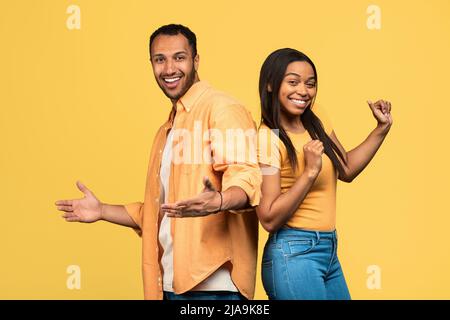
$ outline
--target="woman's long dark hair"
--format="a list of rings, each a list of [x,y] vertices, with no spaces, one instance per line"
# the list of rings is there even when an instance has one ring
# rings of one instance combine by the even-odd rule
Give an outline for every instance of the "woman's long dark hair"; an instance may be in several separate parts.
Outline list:
[[[261,69],[259,83],[259,92],[261,104],[262,121],[271,129],[278,129],[280,138],[287,150],[289,160],[294,172],[297,170],[298,161],[295,148],[286,131],[281,125],[280,117],[281,105],[278,96],[282,81],[283,81],[287,67],[291,63],[297,61],[304,61],[311,65],[313,69],[317,88],[317,74],[315,66],[311,59],[304,54],[294,49],[284,48],[275,51],[269,55],[263,64]],[[330,159],[340,175],[344,175],[344,169],[337,156],[338,155],[345,164],[345,160],[342,153],[336,145],[326,133],[320,120],[311,109],[315,100],[314,98],[310,105],[303,113],[300,117],[304,127],[308,132],[312,139],[319,139],[323,144],[325,153]]]

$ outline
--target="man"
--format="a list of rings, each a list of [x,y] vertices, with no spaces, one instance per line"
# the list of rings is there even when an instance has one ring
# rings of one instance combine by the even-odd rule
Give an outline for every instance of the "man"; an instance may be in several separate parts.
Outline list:
[[[156,81],[164,93],[172,101],[172,108],[168,119],[160,128],[156,135],[150,157],[144,203],[138,202],[125,205],[111,205],[100,202],[91,191],[78,181],[77,186],[85,195],[84,199],[56,201],[57,209],[65,212],[63,216],[69,222],[91,222],[102,220],[133,228],[142,238],[142,264],[145,299],[252,299],[254,294],[257,245],[257,217],[250,208],[259,204],[261,177],[256,158],[256,153],[251,134],[241,134],[255,131],[254,123],[249,112],[234,99],[210,87],[206,82],[200,81],[198,73],[199,61],[196,46],[196,35],[183,25],[166,25],[155,31],[150,38],[150,57]],[[228,138],[237,132],[239,139],[230,143]]]

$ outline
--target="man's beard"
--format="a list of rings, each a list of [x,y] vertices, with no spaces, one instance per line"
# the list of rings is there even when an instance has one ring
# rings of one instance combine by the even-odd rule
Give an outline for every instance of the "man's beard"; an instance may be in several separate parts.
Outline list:
[[[175,95],[171,95],[170,93],[166,91],[164,87],[160,84],[159,85],[162,90],[167,97],[172,100],[179,100],[189,89],[194,83],[195,81],[196,72],[194,68],[193,68],[191,73],[189,73],[186,77],[186,81],[184,85],[179,93]]]

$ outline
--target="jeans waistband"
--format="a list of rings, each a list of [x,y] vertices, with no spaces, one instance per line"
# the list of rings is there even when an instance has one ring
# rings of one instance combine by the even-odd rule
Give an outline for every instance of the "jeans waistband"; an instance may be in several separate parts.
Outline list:
[[[300,229],[288,227],[284,226],[277,231],[271,234],[270,234],[269,238],[276,242],[280,238],[290,237],[309,238],[314,239],[317,243],[322,239],[337,240],[337,230],[329,231],[316,231]]]

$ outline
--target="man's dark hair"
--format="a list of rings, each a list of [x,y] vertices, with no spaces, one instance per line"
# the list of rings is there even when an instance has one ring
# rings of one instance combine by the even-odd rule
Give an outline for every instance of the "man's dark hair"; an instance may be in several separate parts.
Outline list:
[[[192,51],[192,55],[194,58],[197,54],[197,44],[196,35],[188,28],[182,25],[178,24],[170,24],[162,26],[155,31],[153,33],[150,38],[149,45],[149,50],[151,50],[151,46],[155,38],[160,34],[165,35],[170,35],[172,36],[180,34],[180,33],[187,39]]]

